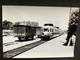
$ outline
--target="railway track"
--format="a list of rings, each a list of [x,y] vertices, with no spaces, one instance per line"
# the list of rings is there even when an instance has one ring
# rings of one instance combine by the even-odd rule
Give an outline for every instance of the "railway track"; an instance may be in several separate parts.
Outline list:
[[[8,46],[13,45],[19,43],[19,42],[14,41],[12,42],[4,43],[3,46]]]
[[[20,54],[33,48],[43,43],[47,42],[48,41],[43,41],[41,40],[36,42],[23,46],[19,47],[15,49],[4,52],[3,53],[3,58],[11,58]]]
[[[5,52],[3,52],[3,58],[11,58],[18,55],[31,49],[35,47],[44,43],[48,41],[51,41],[49,40],[45,41],[47,40],[39,40],[41,41],[34,42],[30,44],[19,47]],[[59,36],[54,37],[53,39],[57,37]]]
[[[16,40],[16,41],[8,42],[3,44],[3,46],[10,46],[11,45],[17,44],[21,42],[24,42],[27,41],[27,40],[22,40],[22,41]],[[30,41],[28,40],[28,41]]]

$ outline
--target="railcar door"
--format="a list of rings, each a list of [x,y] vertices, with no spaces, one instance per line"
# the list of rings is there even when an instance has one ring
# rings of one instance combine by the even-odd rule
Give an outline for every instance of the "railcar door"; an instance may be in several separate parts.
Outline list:
[[[32,27],[30,31],[31,35],[35,36],[36,34],[36,28],[34,28]]]
[[[30,34],[30,26],[26,26],[26,36],[28,37]]]

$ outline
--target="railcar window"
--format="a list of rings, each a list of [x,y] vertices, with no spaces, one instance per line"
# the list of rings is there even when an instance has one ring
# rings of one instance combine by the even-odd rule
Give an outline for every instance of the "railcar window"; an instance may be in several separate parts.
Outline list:
[[[50,33],[51,31],[53,29],[50,29]]]
[[[52,31],[53,33],[53,28]]]
[[[44,27],[44,31],[48,31],[49,33],[49,29],[45,28]]]

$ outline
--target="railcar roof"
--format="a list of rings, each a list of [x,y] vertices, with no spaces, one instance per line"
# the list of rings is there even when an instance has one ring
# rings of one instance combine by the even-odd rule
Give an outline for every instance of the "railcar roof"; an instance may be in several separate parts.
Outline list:
[[[45,26],[52,26],[54,25],[50,23],[46,23],[46,24],[43,25]]]
[[[14,27],[20,26],[29,27],[31,26],[25,25],[14,25]]]
[[[22,25],[14,25],[14,27],[19,27],[17,26],[24,27],[28,27],[39,28],[43,28],[39,26],[34,26]]]

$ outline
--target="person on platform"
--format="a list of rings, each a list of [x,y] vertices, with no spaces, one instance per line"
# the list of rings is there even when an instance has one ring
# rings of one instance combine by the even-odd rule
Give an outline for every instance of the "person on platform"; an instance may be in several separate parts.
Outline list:
[[[69,21],[69,27],[68,28],[66,41],[66,42],[62,45],[67,46],[70,40],[70,44],[68,45],[73,46],[72,36],[75,35],[76,37],[76,33],[78,22],[79,12],[77,11],[78,12],[73,12]]]

